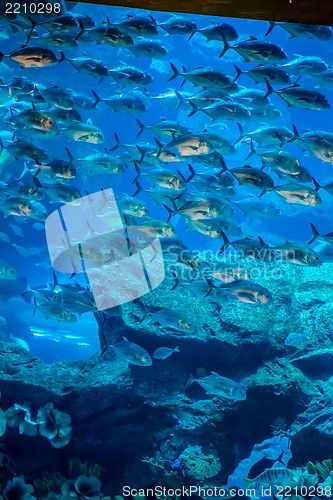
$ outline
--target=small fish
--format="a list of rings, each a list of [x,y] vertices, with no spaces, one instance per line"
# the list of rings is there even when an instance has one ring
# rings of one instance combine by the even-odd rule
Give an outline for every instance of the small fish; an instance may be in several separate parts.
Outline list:
[[[211,68],[206,68],[204,69],[200,68],[189,71],[188,72],[184,66],[181,73],[171,61],[170,64],[173,73],[167,82],[171,81],[180,75],[184,79],[189,81],[196,86],[200,86],[204,88],[215,89],[228,88],[230,91],[235,79],[235,78],[229,76],[222,72],[218,70],[214,70]]]
[[[297,265],[317,267],[321,265],[322,263],[318,254],[313,250],[305,246],[293,243],[288,241],[284,244],[280,245],[273,248],[274,254],[283,260],[287,262],[292,263]]]
[[[69,90],[63,89],[57,86],[52,87],[44,90],[39,93],[45,101],[51,106],[65,110],[69,110],[73,109],[74,104],[72,94]]]
[[[284,201],[291,204],[295,204],[307,206],[314,206],[321,205],[322,203],[321,197],[315,189],[305,186],[292,183],[290,184],[285,184],[273,187],[274,188],[265,188],[259,196],[260,197],[264,195],[267,191],[271,191],[275,193],[284,199]]]
[[[79,72],[85,72],[91,75],[96,77],[103,78],[109,76],[109,72],[107,67],[102,60],[93,59],[85,55],[79,56],[72,58],[67,58],[62,50],[60,51],[62,61],[67,61]]]
[[[130,85],[130,86],[135,85],[135,86],[140,85],[147,85],[152,83],[153,79],[152,75],[138,68],[130,66],[122,66],[108,71],[108,74],[117,82],[124,87]]]
[[[156,42],[150,41],[143,41],[135,44],[127,46],[127,49],[136,57],[144,57],[152,59],[159,59],[163,58],[167,55],[167,51],[165,47],[160,44]]]
[[[189,387],[192,383],[196,382],[205,389],[207,394],[216,396],[235,401],[241,401],[246,399],[246,388],[244,385],[234,381],[234,380],[221,376],[215,372],[211,372],[211,375],[199,378],[195,378],[191,375],[189,380],[186,385],[185,389]]]
[[[190,34],[197,29],[197,25],[186,17],[173,15],[162,23],[158,24],[158,26],[165,30],[169,35],[175,35]]]
[[[292,81],[287,71],[275,65],[264,64],[262,63],[246,71],[242,70],[241,71],[238,67],[234,67],[239,75],[243,74],[249,76],[256,83],[265,83],[265,80],[268,80],[271,84],[280,85],[292,85]]]
[[[321,110],[330,109],[330,104],[326,96],[322,93],[316,90],[310,88],[302,87],[298,84],[294,82],[293,86],[278,90],[274,90],[269,82],[266,79],[267,90],[266,97],[268,97],[273,93],[275,93],[285,101],[290,108],[290,106],[299,107],[304,109],[315,110]]]
[[[306,341],[307,337],[307,335],[306,334],[302,334],[292,333],[293,334],[289,334],[287,338],[285,339],[284,344],[287,346],[292,346],[298,348]]]
[[[0,262],[0,278],[3,279],[8,280],[12,280],[16,279],[17,276],[15,268],[10,263],[6,261],[1,259]]]
[[[244,58],[244,62],[263,62],[274,63],[283,61],[288,59],[287,55],[281,47],[275,44],[268,42],[258,40],[254,37],[250,37],[250,40],[242,41],[232,46],[228,42],[224,34],[222,34],[224,45],[224,47],[219,57],[222,57],[229,49],[233,49],[238,53]]]
[[[172,354],[176,352],[180,352],[178,346],[173,349],[165,347],[161,347],[155,350],[155,351],[152,356],[153,358],[158,359],[164,360],[171,356]]]
[[[30,46],[15,50],[7,56],[0,52],[0,63],[4,57],[8,57],[18,64],[22,68],[40,68],[53,65],[62,62],[64,59],[61,54],[61,59],[57,59],[56,55],[50,49],[38,47],[34,47]]]
[[[97,95],[94,91],[91,92],[96,96],[97,102],[101,101],[108,105],[115,111],[120,111],[133,114],[141,113],[147,111],[148,107],[147,101],[146,97],[141,94],[137,92],[130,94],[120,93],[101,99]]]
[[[175,310],[164,308],[159,309],[161,310],[154,311],[151,315],[153,324],[159,325],[162,329],[170,330],[181,333],[186,333],[190,334],[195,331],[195,327],[193,323],[185,314]]]
[[[139,127],[139,131],[136,137],[139,137],[144,130],[148,130],[152,133],[157,137],[162,139],[165,138],[174,139],[182,136],[191,132],[189,127],[182,123],[175,121],[168,120],[162,117],[159,122],[148,125],[144,125],[141,121],[137,119],[136,121]]]
[[[218,40],[223,41],[223,34],[225,39],[229,41],[234,41],[238,39],[238,34],[236,30],[231,24],[223,23],[212,23],[211,25],[201,28],[193,30],[189,38],[189,41],[195,33],[199,33],[205,37],[209,41],[214,40]]]
[[[333,134],[329,132],[323,131],[307,131],[302,134],[299,134],[295,126],[293,126],[294,134],[292,139],[296,142],[295,143],[301,147],[301,149],[306,150],[324,162],[333,164]]]
[[[97,144],[104,142],[104,136],[102,130],[92,124],[90,119],[86,124],[82,123],[70,124],[69,126],[62,129],[62,132],[66,135],[71,139],[75,141],[82,142]]]
[[[139,16],[135,16],[128,14],[127,19],[121,22],[113,25],[118,27],[120,31],[129,35],[135,35],[143,37],[147,37],[156,36],[158,33],[157,24],[154,18],[150,14],[149,17]]]
[[[118,358],[126,361],[130,364],[141,366],[152,366],[152,360],[149,354],[145,349],[135,343],[128,341],[124,336],[122,341],[108,346],[114,351]]]
[[[276,483],[279,485],[285,484],[285,481],[290,481],[295,477],[296,471],[285,468],[272,468],[268,469],[255,478],[253,479],[248,478],[244,478],[248,485],[255,483],[263,484],[268,486]]]
[[[297,58],[282,65],[281,64],[281,68],[285,68],[288,72],[298,76],[307,75],[317,75],[327,70],[328,66],[325,61],[318,57],[310,56],[298,56]]]
[[[290,34],[290,38],[302,37],[314,40],[318,40],[325,41],[332,40],[333,36],[332,30],[330,26],[326,26],[294,23],[269,21],[269,27],[265,37],[273,30],[275,26],[279,26]]]

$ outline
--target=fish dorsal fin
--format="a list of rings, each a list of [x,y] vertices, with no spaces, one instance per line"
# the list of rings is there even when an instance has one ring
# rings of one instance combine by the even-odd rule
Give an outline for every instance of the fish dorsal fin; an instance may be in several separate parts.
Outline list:
[[[221,376],[219,374],[213,371],[211,371],[211,374],[218,376]]]
[[[124,337],[122,337],[124,341],[129,343],[128,339],[127,338],[123,336]]]
[[[93,125],[92,120],[89,118],[86,123],[89,125]]]
[[[253,167],[249,165],[245,164],[243,167],[243,168],[252,169]]]
[[[251,35],[250,34],[249,39],[255,41],[253,40],[258,40],[258,38]]]
[[[167,118],[164,117],[160,117],[160,121],[167,121]]]

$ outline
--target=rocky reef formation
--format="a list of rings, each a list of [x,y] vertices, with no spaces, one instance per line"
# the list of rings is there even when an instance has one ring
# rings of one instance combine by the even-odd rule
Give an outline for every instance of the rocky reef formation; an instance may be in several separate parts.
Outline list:
[[[332,351],[333,332],[329,312],[333,302],[332,263],[317,269],[280,264],[280,279],[273,274],[274,265],[263,268],[257,263],[258,277],[256,281],[269,289],[274,297],[273,305],[259,306],[227,302],[218,308],[214,303],[193,295],[189,289],[181,285],[171,292],[168,280],[159,288],[138,302],[124,306],[119,333],[152,353],[159,346],[179,347],[180,352],[165,360],[157,360],[149,367],[129,366],[127,361],[116,359],[111,350],[85,361],[48,365],[15,344],[0,343],[0,372],[1,410],[0,415],[1,446],[14,463],[17,476],[38,477],[42,471],[58,471],[65,479],[68,460],[72,457],[100,465],[104,471],[101,475],[104,495],[121,495],[124,484],[142,488],[155,484],[167,485],[199,483],[206,480],[222,486],[241,460],[249,455],[255,443],[259,443],[277,433],[286,434],[290,437],[292,458],[287,467],[297,468],[309,461],[322,461],[331,457],[333,444],[332,390]],[[8,424],[11,407],[28,404],[32,421],[38,422],[51,408],[70,416],[71,438],[66,445],[58,449],[41,432],[31,436]],[[247,387],[247,398],[241,401],[230,401],[209,395],[196,383],[184,390],[190,372],[201,376],[213,371],[240,382]],[[142,310],[152,308],[171,308],[186,313],[196,326],[196,330],[185,333],[157,326]],[[290,333],[304,334],[304,342],[298,347],[284,345],[285,340]],[[68,486],[75,489],[75,481]],[[111,320],[107,327],[113,329]]]

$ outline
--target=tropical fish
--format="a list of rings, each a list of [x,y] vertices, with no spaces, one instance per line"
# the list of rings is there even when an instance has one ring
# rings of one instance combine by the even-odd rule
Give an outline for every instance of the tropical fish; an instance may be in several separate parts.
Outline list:
[[[284,89],[274,90],[268,81],[266,79],[267,90],[266,97],[270,96],[272,93],[276,93],[280,97],[286,102],[288,106],[301,107],[299,108],[314,110],[321,110],[330,109],[330,104],[328,100],[324,94],[318,91],[309,88],[301,87],[299,84],[295,83],[290,87]]]
[[[224,44],[224,47],[219,57],[222,57],[229,49],[233,49],[243,57],[245,62],[267,62],[271,63],[275,62],[279,62],[287,60],[287,55],[281,47],[275,44],[268,42],[258,40],[254,37],[250,37],[250,39],[245,41],[239,42],[231,47],[223,33],[222,35]]]
[[[163,58],[167,55],[167,51],[165,47],[160,44],[156,42],[150,41],[143,41],[137,43],[133,45],[128,45],[127,48],[135,57],[144,57],[154,59],[159,59]]]
[[[165,347],[161,347],[157,349],[156,349],[153,354],[152,357],[156,359],[159,359],[164,360],[171,356],[172,354],[176,352],[180,352],[178,347],[173,348],[173,349]]]
[[[288,203],[308,206],[312,206],[321,205],[322,201],[320,196],[317,191],[312,188],[305,186],[292,183],[290,184],[285,184],[273,187],[274,188],[265,188],[259,196],[260,197],[264,195],[268,191],[272,191],[284,199],[284,201]]]
[[[15,50],[7,56],[0,52],[0,63],[4,57],[8,57],[18,64],[22,68],[40,68],[53,65],[62,62],[64,58],[62,53],[60,59],[57,58],[54,52],[47,48],[28,46],[30,47],[25,47]]]
[[[304,265],[316,267],[321,265],[321,261],[319,255],[313,250],[305,246],[286,241],[286,243],[278,246],[274,247],[274,254],[283,260],[287,262],[299,265]]]
[[[285,339],[284,344],[287,346],[292,346],[298,348],[306,341],[307,337],[307,335],[306,334],[302,334],[292,333],[288,335],[289,336]]]
[[[244,479],[249,485],[253,483],[263,484],[268,486],[278,482],[278,485],[289,484],[285,482],[290,481],[295,477],[296,471],[290,469],[284,468],[279,468],[277,467],[275,468],[268,469],[255,478],[254,479],[246,478]]]
[[[111,348],[119,359],[124,360],[131,364],[139,366],[152,366],[152,360],[149,354],[145,349],[135,343],[128,341],[124,336],[122,341],[115,344],[111,344],[107,347]]]
[[[241,401],[246,399],[246,388],[244,385],[234,381],[234,380],[221,376],[215,372],[212,371],[210,375],[203,377],[195,378],[191,375],[189,380],[187,383],[185,388],[187,388],[195,382],[205,389],[207,394],[216,396],[235,401]]]

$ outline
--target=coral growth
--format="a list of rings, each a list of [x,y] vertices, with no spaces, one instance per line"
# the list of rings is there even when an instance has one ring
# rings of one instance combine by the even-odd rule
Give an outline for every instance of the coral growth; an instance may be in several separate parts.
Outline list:
[[[215,456],[211,454],[207,455],[203,454],[202,450],[200,446],[194,445],[196,446],[190,446],[184,450],[179,459],[187,475],[191,478],[201,480],[211,478],[215,476],[219,473],[221,469],[221,465],[219,459]]]
[[[70,442],[71,436],[71,419],[69,415],[63,412],[54,409],[53,403],[47,403],[44,408],[39,408],[37,416],[37,422],[39,425],[39,431],[41,435],[49,439],[53,447],[60,448],[66,446]]]

